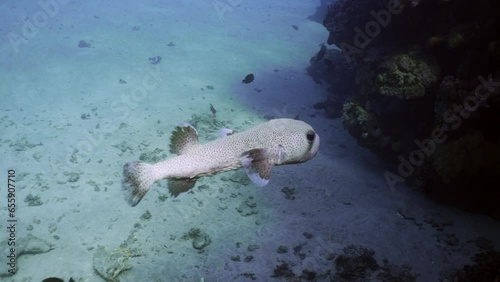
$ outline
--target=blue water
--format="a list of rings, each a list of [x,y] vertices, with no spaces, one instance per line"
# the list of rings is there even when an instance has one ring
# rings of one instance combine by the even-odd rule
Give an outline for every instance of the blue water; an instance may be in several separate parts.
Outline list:
[[[0,175],[1,179],[0,194],[0,281],[40,281],[49,277],[80,281],[200,281],[298,281],[291,278],[273,277],[277,265],[287,264],[296,276],[306,281],[304,270],[317,273],[316,281],[329,281],[336,271],[335,260],[349,244],[371,248],[380,264],[385,257],[394,266],[409,265],[419,281],[436,281],[443,270],[461,268],[477,250],[476,245],[466,242],[482,235],[499,247],[500,229],[491,219],[435,204],[403,185],[396,192],[388,188],[383,177],[388,165],[358,145],[344,130],[339,119],[328,119],[322,111],[313,109],[312,104],[326,99],[329,90],[313,82],[304,69],[329,34],[322,25],[306,18],[314,13],[320,1],[101,1],[44,0],[35,1],[3,1],[0,5]],[[257,187],[239,170],[199,179],[192,191],[176,200],[168,196],[166,181],[157,182],[137,207],[128,206],[121,186],[122,168],[125,163],[138,160],[153,162],[169,157],[170,132],[182,121],[196,125],[201,143],[216,139],[220,126],[242,131],[273,118],[293,118],[298,117],[312,126],[321,138],[319,155],[306,163],[275,167],[267,187]],[[242,81],[249,72],[255,74],[255,81],[244,85]],[[458,239],[458,245],[446,244],[450,233]],[[9,198],[16,202],[15,208],[8,210]],[[201,240],[206,246],[200,249],[192,247]],[[158,64],[152,64],[149,58],[162,57]],[[444,227],[445,231],[436,229],[432,222]]]

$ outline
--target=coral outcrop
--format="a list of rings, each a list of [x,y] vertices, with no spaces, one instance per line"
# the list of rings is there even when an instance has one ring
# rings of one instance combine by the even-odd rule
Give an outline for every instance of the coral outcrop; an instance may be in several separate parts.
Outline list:
[[[368,148],[381,157],[407,169],[395,170],[393,179],[405,180],[419,186],[434,199],[474,212],[484,212],[500,220],[500,207],[492,199],[499,199],[500,175],[500,133],[498,126],[500,118],[500,37],[497,32],[500,28],[500,2],[492,0],[467,1],[463,0],[444,1],[440,0],[386,0],[380,1],[358,0],[339,0],[330,5],[323,24],[329,32],[328,42],[329,50],[323,61],[311,60],[310,74],[322,83],[330,87],[332,96],[318,106],[328,110],[334,108],[341,113],[327,115],[334,117],[340,116],[347,131],[358,140],[359,144]],[[328,65],[330,58],[335,58],[334,66]],[[336,52],[334,44],[341,50]]]
[[[374,81],[374,90],[375,94],[394,97],[401,99],[413,99],[422,97],[426,94],[426,90],[433,86],[436,82],[438,73],[436,64],[431,65],[423,60],[410,53],[403,53],[389,57],[378,64]]]

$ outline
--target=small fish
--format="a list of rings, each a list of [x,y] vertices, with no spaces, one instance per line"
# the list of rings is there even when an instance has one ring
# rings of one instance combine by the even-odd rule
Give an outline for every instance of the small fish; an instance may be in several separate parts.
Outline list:
[[[296,25],[292,25],[292,28],[295,30],[299,30],[299,27]]]
[[[193,188],[199,177],[211,175],[243,167],[248,177],[258,186],[264,186],[269,182],[272,166],[306,162],[314,157],[319,149],[320,139],[311,126],[302,121],[291,119],[274,119],[261,124],[246,131],[234,133],[227,129],[221,133],[224,137],[215,140],[204,144],[198,144],[198,134],[195,128],[188,124],[184,124],[176,127],[171,136],[170,152],[178,155],[155,164],[151,164],[140,162],[129,162],[124,165],[122,185],[127,194],[127,200],[130,205],[134,206],[138,204],[155,181],[167,178],[169,192],[174,197]]]
[[[217,112],[215,108],[214,108],[212,104],[210,104],[210,110],[215,117],[216,112]]]
[[[318,61],[324,58],[325,55],[327,51],[327,46],[326,48],[325,44],[321,44],[321,48],[320,49],[316,55],[316,61]]]
[[[253,82],[255,77],[254,76],[253,74],[249,74],[242,80],[242,84],[243,83],[247,84]]]
[[[220,138],[225,137],[236,133],[238,132],[228,128],[221,128],[218,133]]]

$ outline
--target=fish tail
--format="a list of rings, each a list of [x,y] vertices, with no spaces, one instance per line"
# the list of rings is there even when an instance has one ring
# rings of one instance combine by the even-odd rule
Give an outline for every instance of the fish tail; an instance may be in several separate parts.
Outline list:
[[[126,199],[131,206],[136,206],[147,192],[155,181],[153,165],[145,163],[139,162],[129,162],[124,165],[123,170],[122,187],[126,194]]]

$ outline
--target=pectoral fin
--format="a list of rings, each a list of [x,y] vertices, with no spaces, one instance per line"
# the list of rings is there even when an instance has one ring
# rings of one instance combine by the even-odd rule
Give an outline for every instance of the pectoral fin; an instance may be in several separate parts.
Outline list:
[[[195,184],[197,179],[168,179],[168,187],[170,194],[172,197],[176,197],[180,195],[182,193],[187,192],[194,187]]]
[[[253,149],[243,153],[240,158],[240,161],[247,175],[257,186],[261,187],[266,185],[270,179],[271,171],[273,164],[269,160],[268,152],[264,149]]]
[[[234,134],[237,133],[237,132],[231,129],[227,128],[221,128],[220,130],[219,128],[218,134],[219,132],[219,137],[221,138],[229,136]]]

